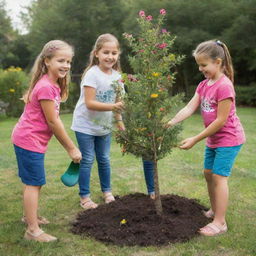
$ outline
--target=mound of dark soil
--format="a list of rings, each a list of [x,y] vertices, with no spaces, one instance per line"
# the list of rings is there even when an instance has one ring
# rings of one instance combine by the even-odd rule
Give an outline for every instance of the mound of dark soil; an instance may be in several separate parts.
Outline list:
[[[187,241],[197,235],[199,228],[207,224],[210,221],[202,214],[202,210],[207,210],[204,206],[200,205],[196,200],[169,194],[161,196],[163,208],[163,214],[161,217],[157,215],[155,210],[154,201],[144,194],[137,193],[128,195],[121,197],[116,197],[116,201],[109,204],[105,204],[98,206],[98,208],[85,211],[79,213],[76,219],[72,224],[71,232],[84,236],[89,236],[105,243],[112,243],[118,245],[123,245],[133,246],[135,245],[144,246],[155,245],[153,246],[165,245],[172,243]]]

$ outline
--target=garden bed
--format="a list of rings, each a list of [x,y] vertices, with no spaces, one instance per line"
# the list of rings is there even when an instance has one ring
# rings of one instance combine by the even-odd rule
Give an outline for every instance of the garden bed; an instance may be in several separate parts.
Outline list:
[[[96,209],[92,209],[80,212],[77,216],[76,220],[72,223],[71,231],[76,234],[81,235],[85,237],[89,236],[105,243],[110,243],[118,245],[122,245],[133,246],[137,245],[142,246],[156,246],[167,245],[171,243],[184,242],[198,235],[198,229],[205,225],[210,221],[201,212],[207,209],[196,200],[169,194],[161,196],[163,208],[163,212],[162,216],[158,216],[155,210],[154,201],[144,194],[137,193],[128,195],[121,197],[116,196],[116,201],[109,204],[99,205]]]

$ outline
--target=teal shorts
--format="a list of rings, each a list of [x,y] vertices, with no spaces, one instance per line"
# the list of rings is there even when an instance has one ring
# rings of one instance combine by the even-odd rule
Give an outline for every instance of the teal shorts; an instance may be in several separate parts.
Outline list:
[[[204,165],[204,169],[208,169],[212,171],[212,173],[227,177],[230,176],[233,165],[236,157],[242,146],[243,145],[239,145],[237,146],[229,147],[225,147],[211,148],[206,146],[205,151]]]

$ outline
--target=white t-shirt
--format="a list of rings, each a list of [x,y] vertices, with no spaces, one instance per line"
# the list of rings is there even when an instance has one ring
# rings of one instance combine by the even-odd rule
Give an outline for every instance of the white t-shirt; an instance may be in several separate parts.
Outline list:
[[[86,106],[84,100],[84,86],[88,86],[96,89],[96,100],[103,103],[115,103],[116,98],[116,94],[111,84],[116,80],[120,80],[121,76],[119,72],[112,69],[112,73],[113,74],[109,75],[100,70],[100,68],[96,65],[90,68],[86,73],[81,82],[80,89],[80,97],[76,105],[73,116],[73,120],[71,128],[72,130],[83,133],[96,136],[102,136],[107,134],[111,132],[113,114],[112,111],[99,111],[89,110]]]

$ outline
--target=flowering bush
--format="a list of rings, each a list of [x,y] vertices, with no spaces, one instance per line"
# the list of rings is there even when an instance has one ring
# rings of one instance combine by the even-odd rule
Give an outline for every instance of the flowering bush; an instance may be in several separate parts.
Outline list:
[[[17,117],[22,113],[24,106],[24,104],[22,100],[20,100],[25,89],[28,85],[28,78],[25,72],[23,72],[21,68],[17,67],[11,67],[5,70],[0,70],[0,111],[8,116]]]
[[[181,127],[177,126],[168,129],[164,128],[167,121],[176,112],[177,106],[182,102],[180,94],[171,98],[171,89],[175,79],[175,74],[174,69],[177,64],[180,63],[183,57],[171,52],[175,37],[163,27],[166,11],[162,8],[156,22],[151,15],[146,15],[144,11],[139,11],[139,18],[137,19],[140,30],[136,37],[124,32],[124,36],[128,41],[134,55],[129,57],[129,61],[134,72],[133,75],[123,74],[122,81],[127,88],[127,92],[124,97],[125,106],[124,121],[126,131],[117,131],[116,136],[117,142],[121,144],[123,153],[131,153],[144,159],[154,161],[154,170],[155,174],[154,178],[156,197],[155,204],[159,203],[160,198],[159,193],[157,170],[157,161],[171,152],[172,147],[177,146],[178,137]],[[160,214],[162,209],[156,211]]]
[[[148,160],[159,160],[172,150],[170,149],[177,144],[177,136],[180,130],[180,125],[166,130],[164,126],[169,116],[176,111],[176,107],[181,101],[181,95],[170,97],[171,88],[175,80],[175,73],[172,69],[181,61],[182,57],[171,52],[172,47],[175,39],[167,29],[162,27],[166,12],[163,8],[161,11],[155,23],[151,15],[146,16],[145,11],[140,11],[138,21],[140,32],[136,38],[130,34],[124,33],[124,36],[127,40],[134,54],[133,56],[129,56],[129,60],[134,72],[133,75],[123,74],[122,78],[128,92],[124,98],[125,104],[125,113],[124,121],[126,128],[125,132],[119,130],[116,134],[117,142],[121,144],[124,152],[134,154]]]

